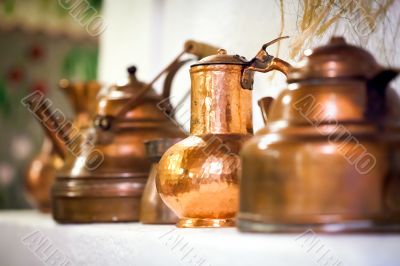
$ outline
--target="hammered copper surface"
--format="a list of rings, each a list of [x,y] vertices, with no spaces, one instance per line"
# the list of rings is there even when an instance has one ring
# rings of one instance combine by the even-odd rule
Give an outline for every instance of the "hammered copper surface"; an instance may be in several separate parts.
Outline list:
[[[329,44],[308,52],[304,60],[296,67],[290,68],[288,75],[289,85],[273,103],[269,117],[268,125],[246,144],[241,152],[242,166],[240,208],[238,216],[238,225],[240,230],[262,232],[319,230],[327,232],[352,231],[399,230],[400,221],[400,185],[399,157],[400,153],[400,115],[392,110],[398,108],[400,101],[387,85],[399,71],[381,68],[367,51],[347,44],[340,38],[334,38]]]
[[[218,54],[206,58],[191,66],[190,72],[192,84],[190,136],[170,148],[162,157],[159,164],[159,172],[157,180],[157,187],[163,200],[179,217],[178,227],[218,227],[233,226],[238,208],[238,198],[239,194],[238,175],[241,165],[238,154],[243,144],[253,134],[252,121],[252,102],[251,91],[243,88],[243,72],[248,68],[254,68],[255,63],[263,63],[266,69],[273,60],[273,56],[257,57],[250,61],[237,55],[227,55],[225,50],[220,49]],[[246,84],[252,83],[253,72],[249,71],[247,77]],[[259,54],[267,55],[265,45]],[[261,62],[264,58],[267,62]]]

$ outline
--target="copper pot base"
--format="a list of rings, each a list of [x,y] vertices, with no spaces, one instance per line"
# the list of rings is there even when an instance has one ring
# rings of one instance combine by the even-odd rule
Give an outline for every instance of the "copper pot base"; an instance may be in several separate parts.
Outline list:
[[[197,218],[181,218],[176,225],[177,227],[182,228],[211,228],[230,227],[234,227],[235,225],[235,219],[233,218],[221,219],[215,219],[203,218],[205,219]]]
[[[117,222],[131,222],[138,221],[139,215],[140,197],[69,197],[55,197],[53,200],[53,218],[59,223],[95,223],[102,222],[100,223]]]
[[[246,220],[238,219],[238,229],[243,232],[264,233],[302,233],[311,230],[315,232],[328,233],[387,233],[400,232],[400,224],[389,224],[379,223],[369,220],[360,220],[346,221],[334,223],[314,224],[271,224],[263,222],[257,222]]]

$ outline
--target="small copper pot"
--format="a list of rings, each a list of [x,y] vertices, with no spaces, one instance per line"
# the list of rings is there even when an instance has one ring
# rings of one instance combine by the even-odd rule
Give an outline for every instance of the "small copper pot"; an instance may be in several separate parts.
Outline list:
[[[150,140],[145,143],[147,155],[149,159],[152,163],[148,179],[143,194],[141,202],[140,215],[140,222],[147,224],[173,224],[177,222],[178,218],[173,211],[169,209],[162,200],[156,188],[156,177],[158,174],[158,164],[161,157],[169,147],[173,145],[183,139],[179,138],[173,139],[162,139]]]

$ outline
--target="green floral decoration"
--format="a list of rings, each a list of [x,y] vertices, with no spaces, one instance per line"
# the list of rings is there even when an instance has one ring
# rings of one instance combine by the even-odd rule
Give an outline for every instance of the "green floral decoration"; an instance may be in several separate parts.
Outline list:
[[[69,79],[78,80],[96,80],[97,76],[98,54],[98,48],[90,48],[86,47],[84,48],[73,48],[69,51],[64,60],[62,68],[62,72],[64,76]]]
[[[11,113],[11,105],[10,98],[7,91],[4,80],[0,78],[0,108],[1,112],[5,117],[9,117]]]

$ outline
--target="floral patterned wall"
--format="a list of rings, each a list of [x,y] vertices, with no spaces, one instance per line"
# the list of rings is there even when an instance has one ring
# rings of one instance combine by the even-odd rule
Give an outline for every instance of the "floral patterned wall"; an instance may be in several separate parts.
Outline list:
[[[0,0],[0,130],[0,208],[24,208],[28,206],[24,193],[23,183],[27,166],[31,160],[40,150],[44,135],[40,127],[33,117],[20,102],[23,97],[35,90],[43,91],[53,102],[54,106],[58,107],[68,115],[72,115],[71,108],[57,85],[60,78],[66,78],[74,80],[96,80],[97,71],[98,39],[88,34],[85,30],[68,11],[57,5],[58,1],[36,0],[25,1],[13,0]],[[102,1],[90,1],[98,8]],[[29,12],[29,17],[25,15]]]

